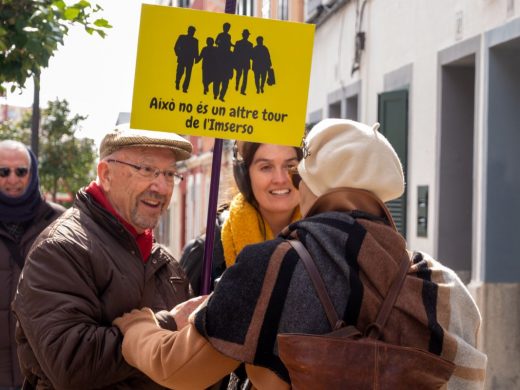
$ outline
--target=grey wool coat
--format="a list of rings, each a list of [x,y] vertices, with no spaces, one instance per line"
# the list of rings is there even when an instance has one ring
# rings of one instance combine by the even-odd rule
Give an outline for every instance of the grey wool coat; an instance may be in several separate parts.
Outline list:
[[[383,339],[389,343],[421,348],[455,363],[455,372],[449,380],[447,389],[482,389],[487,358],[476,346],[481,316],[470,294],[455,273],[424,253],[407,251],[404,239],[392,226],[388,211],[382,203],[355,189],[336,189],[319,198],[303,219],[292,224],[276,239],[245,247],[238,256],[236,263],[224,272],[212,295],[199,307],[187,326],[176,332],[170,332],[159,328],[151,312],[146,309],[133,311],[116,321],[124,333],[123,353],[126,359],[159,383],[172,388],[206,388],[243,363],[255,389],[289,389],[290,377],[278,354],[277,335],[283,333],[303,333],[322,334],[330,331],[330,325],[308,275],[297,253],[285,239],[297,237],[312,255],[327,287],[336,310],[346,323],[364,330],[374,319],[403,261],[408,259],[410,266],[401,291],[383,332]]]
[[[477,306],[466,288],[454,272],[424,253],[407,251],[404,238],[379,216],[352,209],[353,190],[341,189],[321,196],[305,218],[290,225],[276,239],[245,247],[238,257],[235,265],[227,269],[205,308],[198,312],[195,319],[195,327],[221,353],[236,360],[267,368],[275,373],[283,380],[290,383],[288,372],[278,355],[277,333],[300,333],[323,334],[331,331],[329,323],[306,270],[295,251],[285,240],[296,236],[311,254],[327,287],[335,308],[347,325],[353,325],[363,331],[375,319],[382,301],[398,271],[403,256],[410,256],[410,267],[400,294],[384,330],[383,338],[386,342],[423,349],[455,363],[456,369],[448,384],[448,388],[478,389],[483,385],[487,358],[476,346],[481,319]]]

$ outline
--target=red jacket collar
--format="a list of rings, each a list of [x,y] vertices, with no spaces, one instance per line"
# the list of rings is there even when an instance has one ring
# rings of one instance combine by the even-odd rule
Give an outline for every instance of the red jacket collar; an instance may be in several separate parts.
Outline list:
[[[146,229],[142,234],[138,234],[134,227],[131,225],[119,215],[110,203],[102,189],[97,183],[93,181],[86,187],[85,191],[89,194],[104,208],[110,213],[117,218],[117,220],[133,235],[140,250],[143,262],[146,262],[150,256],[153,242],[153,229]]]

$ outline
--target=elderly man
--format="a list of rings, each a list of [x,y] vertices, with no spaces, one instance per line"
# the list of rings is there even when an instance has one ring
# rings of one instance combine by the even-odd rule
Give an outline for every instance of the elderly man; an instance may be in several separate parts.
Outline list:
[[[121,354],[122,334],[111,323],[114,318],[131,309],[147,306],[153,310],[159,323],[167,329],[176,329],[175,322],[167,310],[190,297],[189,283],[178,263],[166,249],[154,242],[152,229],[156,226],[161,215],[168,207],[174,186],[182,177],[176,170],[176,162],[190,158],[192,144],[176,134],[133,130],[124,125],[108,133],[101,142],[97,181],[78,191],[74,205],[45,232],[39,237],[28,256],[13,304],[13,309],[19,321],[17,332],[18,351],[23,373],[33,387],[49,389],[152,389],[161,387],[126,363]]]
[[[23,379],[20,372],[16,351],[15,334],[15,319],[10,309],[10,305],[15,293],[18,280],[27,254],[32,244],[40,232],[61,214],[65,209],[58,205],[44,200],[40,193],[37,161],[33,153],[21,142],[10,140],[0,141],[0,292],[0,327],[2,335],[0,339],[0,390],[21,387]]]

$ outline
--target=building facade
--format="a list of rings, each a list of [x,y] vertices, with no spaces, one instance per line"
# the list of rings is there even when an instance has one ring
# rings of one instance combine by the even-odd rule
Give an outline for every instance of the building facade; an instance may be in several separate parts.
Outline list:
[[[473,293],[483,315],[481,347],[489,357],[487,389],[520,389],[520,358],[520,242],[515,224],[520,217],[520,176],[518,172],[520,157],[516,150],[520,145],[520,0],[472,0],[446,1],[308,0],[305,6],[306,21],[316,25],[307,122],[314,123],[325,117],[344,117],[368,123],[380,122],[382,131],[394,145],[404,165],[407,189],[403,197],[389,205],[401,232],[408,240],[410,248],[426,251],[457,272]]]
[[[5,104],[0,104],[0,123],[6,122],[8,121],[13,122],[17,122],[21,120],[24,115],[31,112],[31,108],[13,106]]]

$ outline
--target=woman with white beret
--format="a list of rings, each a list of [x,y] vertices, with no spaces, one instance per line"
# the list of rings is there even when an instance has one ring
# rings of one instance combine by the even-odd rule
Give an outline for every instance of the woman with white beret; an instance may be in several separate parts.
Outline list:
[[[161,330],[149,309],[135,310],[114,321],[124,334],[123,353],[126,360],[163,386],[179,389],[203,389],[216,382],[245,361],[248,377],[256,389],[288,389],[292,386],[289,373],[279,355],[277,335],[289,333],[325,334],[331,331],[331,326],[299,254],[287,240],[298,239],[310,254],[325,284],[335,309],[345,323],[363,330],[373,321],[402,263],[407,263],[407,270],[399,296],[390,314],[382,335],[386,342],[425,350],[454,364],[454,370],[448,381],[448,389],[482,388],[485,374],[486,358],[476,347],[481,318],[476,304],[456,274],[424,253],[407,251],[405,240],[397,231],[385,203],[402,195],[405,187],[402,166],[395,151],[386,138],[374,127],[344,119],[326,119],[315,125],[305,139],[304,155],[293,175],[294,183],[299,188],[302,219],[291,224],[272,240],[244,247],[235,264],[226,270],[214,292],[188,317],[190,310],[187,304],[175,308],[178,331]]]

